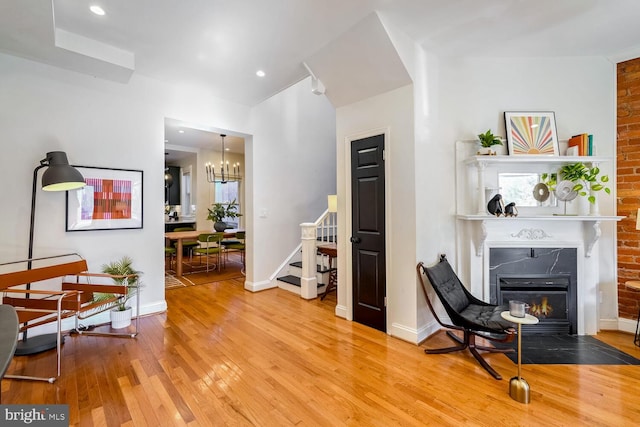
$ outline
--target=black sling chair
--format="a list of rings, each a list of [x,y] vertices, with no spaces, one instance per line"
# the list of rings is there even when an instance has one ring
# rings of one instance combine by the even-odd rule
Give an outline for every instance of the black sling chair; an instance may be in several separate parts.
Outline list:
[[[421,261],[417,266],[417,272],[429,309],[438,323],[445,328],[460,331],[464,334],[462,339],[451,331],[447,331],[447,335],[456,342],[456,346],[437,349],[425,349],[426,354],[439,354],[460,351],[467,348],[484,369],[496,379],[501,380],[501,375],[491,367],[477,350],[503,353],[514,352],[511,348],[501,349],[476,345],[475,340],[476,336],[495,342],[509,342],[513,340],[516,331],[511,323],[503,319],[500,314],[503,310],[508,310],[508,307],[488,304],[474,297],[463,285],[449,264],[445,255],[441,255],[439,263],[432,267],[425,267]],[[425,274],[445,309],[453,325],[443,323],[438,316],[430,300],[423,275]]]

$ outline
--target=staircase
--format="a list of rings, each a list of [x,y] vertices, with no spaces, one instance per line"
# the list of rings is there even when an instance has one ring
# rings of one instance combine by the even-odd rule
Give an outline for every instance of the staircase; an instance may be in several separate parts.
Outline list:
[[[301,279],[300,279],[302,271],[302,261],[297,261],[289,263],[288,274],[277,278],[279,287],[288,290],[297,294],[300,294]],[[320,264],[317,264],[317,271],[316,275],[318,283],[317,285],[318,291],[318,295],[324,293],[327,283],[328,285],[330,271],[334,270]],[[318,255],[319,258],[322,255]]]
[[[301,296],[301,280],[303,268],[302,263],[302,253],[300,245],[289,258],[282,269],[277,273],[277,285],[281,288],[297,294]],[[322,244],[322,242],[336,242],[337,222],[336,213],[325,211],[321,217],[314,223],[317,237],[316,244]],[[330,262],[328,257],[316,252],[316,268],[317,294],[320,295],[324,292],[329,281],[330,273],[336,268],[329,268]]]

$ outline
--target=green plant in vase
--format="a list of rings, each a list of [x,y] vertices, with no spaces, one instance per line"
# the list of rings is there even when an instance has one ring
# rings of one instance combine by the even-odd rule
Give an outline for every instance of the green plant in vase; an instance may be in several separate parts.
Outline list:
[[[574,183],[573,191],[575,191],[581,196],[586,196],[591,204],[595,204],[596,198],[591,192],[596,192],[604,190],[605,193],[610,194],[611,190],[606,185],[609,181],[608,175],[600,175],[600,170],[597,166],[589,167],[580,161],[562,166],[559,172],[563,180],[568,180]]]
[[[608,175],[600,175],[600,170],[597,166],[589,167],[580,161],[562,166],[556,175],[555,173],[549,174],[545,173],[541,175],[542,182],[548,186],[550,191],[555,191],[558,183],[558,174],[562,180],[571,181],[574,185],[572,189],[579,195],[587,198],[591,204],[595,204],[596,198],[591,192],[603,191],[608,194],[611,194],[611,189],[606,185],[609,181]]]
[[[503,145],[501,137],[496,136],[492,133],[490,129],[484,133],[478,134],[478,138],[480,142],[482,149],[480,152],[482,154],[491,154],[492,150],[490,148],[496,145]]]
[[[208,214],[207,219],[214,222],[214,229],[217,231],[223,231],[228,228],[226,223],[223,221],[227,218],[236,218],[242,216],[238,211],[238,205],[235,198],[233,201],[226,203],[214,203],[211,208],[208,208]]]
[[[128,292],[118,300],[116,310],[119,311],[124,311],[128,309],[127,304],[128,300],[135,294],[135,290],[139,283],[139,278],[142,273],[133,268],[133,260],[127,256],[123,256],[120,260],[111,262],[102,266],[101,272],[114,276],[119,276],[111,278],[115,283],[127,287]],[[108,300],[112,298],[114,294],[97,293],[94,298],[94,301],[98,302],[104,300]]]

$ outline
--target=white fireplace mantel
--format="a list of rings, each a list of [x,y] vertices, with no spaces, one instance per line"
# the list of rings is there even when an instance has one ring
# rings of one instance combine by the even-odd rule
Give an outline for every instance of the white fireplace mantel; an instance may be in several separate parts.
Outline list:
[[[611,233],[615,233],[615,224],[625,217],[613,215],[615,208],[612,197],[604,192],[598,193],[595,203],[589,203],[586,197],[578,197],[572,202],[539,206],[517,206],[517,216],[510,217],[489,215],[487,206],[488,190],[499,190],[499,174],[504,173],[533,173],[540,174],[557,172],[563,165],[578,162],[601,167],[611,175],[610,166],[615,160],[611,157],[583,156],[579,157],[522,155],[492,156],[476,156],[477,141],[456,141],[455,217],[457,272],[474,296],[486,301],[490,299],[490,257],[492,248],[575,248],[577,256],[577,331],[579,335],[598,333],[600,319],[599,310],[602,297],[608,298],[607,291],[616,285],[611,280],[609,272],[603,272],[604,265],[601,259],[599,246],[604,243],[610,248]],[[603,201],[605,215],[601,215],[600,205]]]
[[[488,224],[492,224],[496,225],[501,222],[506,225],[511,230],[510,236],[515,239],[521,239],[537,241],[541,241],[552,238],[544,229],[537,226],[549,222],[569,222],[573,223],[580,222],[584,224],[587,229],[582,234],[585,251],[585,257],[590,257],[595,244],[601,236],[600,225],[602,221],[619,221],[625,217],[621,216],[594,216],[590,215],[584,216],[566,215],[538,216],[499,217],[487,215],[458,215],[457,218],[461,220],[470,221],[478,228],[474,233],[474,244],[476,256],[481,257],[483,254],[483,249],[489,236]]]
[[[601,235],[601,227],[607,229],[604,222],[615,222],[624,218],[616,216],[535,216],[497,217],[486,215],[457,215],[459,251],[462,259],[468,260],[462,280],[469,284],[470,291],[478,298],[488,301],[490,296],[489,282],[490,248],[576,248],[578,256],[577,264],[577,301],[578,307],[577,330],[579,335],[592,335],[598,332],[598,305],[600,278],[600,266],[598,262],[588,261],[589,257],[598,258],[597,243]]]

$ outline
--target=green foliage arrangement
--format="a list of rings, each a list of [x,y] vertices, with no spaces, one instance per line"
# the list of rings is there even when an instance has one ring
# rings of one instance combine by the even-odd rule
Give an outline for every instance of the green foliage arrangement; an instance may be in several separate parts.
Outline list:
[[[600,176],[600,170],[597,166],[589,167],[580,161],[562,166],[558,172],[562,180],[569,180],[575,184],[573,188],[580,196],[587,196],[590,203],[594,204],[596,199],[594,195],[590,194],[589,189],[595,192],[603,190],[608,194],[611,194],[611,189],[605,185],[610,181],[608,175],[604,175]],[[557,174],[550,174],[544,173],[541,177],[543,182],[548,186],[551,191],[554,191],[557,183]]]
[[[493,134],[490,129],[484,133],[478,134],[478,137],[480,141],[481,146],[486,148],[490,147],[494,145],[501,145],[503,144],[501,138]]]
[[[238,205],[235,199],[228,203],[213,203],[212,208],[208,208],[208,214],[207,219],[216,222],[222,222],[226,218],[234,218],[242,216],[242,214],[238,213]]]
[[[139,285],[139,278],[142,273],[133,268],[133,262],[131,258],[126,255],[119,260],[107,264],[103,264],[101,271],[104,273],[116,276],[131,276],[129,277],[114,277],[112,280],[119,285],[126,286],[128,290],[127,294],[119,299],[117,305],[117,311],[124,311],[127,309],[126,304],[133,294],[135,287]],[[94,300],[96,302],[108,300],[113,298],[114,294],[107,294],[101,293],[95,295]]]

